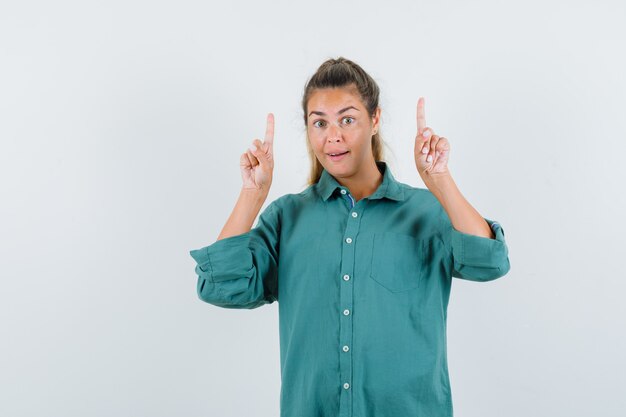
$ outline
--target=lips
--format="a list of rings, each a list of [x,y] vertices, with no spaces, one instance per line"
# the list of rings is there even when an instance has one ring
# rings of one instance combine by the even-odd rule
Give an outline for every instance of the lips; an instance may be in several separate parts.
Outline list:
[[[343,160],[349,152],[350,151],[346,151],[342,152],[338,152],[338,154],[334,156],[329,154],[328,155],[328,159],[333,162],[339,162]]]
[[[350,151],[337,151],[335,152],[331,152],[327,153],[327,155],[332,156],[338,156],[346,153]]]

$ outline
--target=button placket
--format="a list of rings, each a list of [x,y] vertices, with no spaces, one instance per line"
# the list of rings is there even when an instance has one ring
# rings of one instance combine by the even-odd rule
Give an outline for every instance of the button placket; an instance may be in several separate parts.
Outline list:
[[[340,357],[340,376],[343,386],[342,394],[340,398],[340,417],[347,417],[352,415],[353,400],[351,387],[354,359],[352,355],[353,329],[353,318],[354,282],[353,278],[356,246],[363,205],[367,199],[362,200],[356,205],[354,199],[347,190],[341,188],[341,193],[349,204],[349,209],[345,227],[341,258],[342,274],[343,283],[340,287],[340,343],[339,347],[344,352]]]
[[[348,203],[349,208],[352,209],[355,205],[356,203],[354,199],[350,193],[345,189],[341,188],[340,191],[340,192],[344,197],[344,198]]]

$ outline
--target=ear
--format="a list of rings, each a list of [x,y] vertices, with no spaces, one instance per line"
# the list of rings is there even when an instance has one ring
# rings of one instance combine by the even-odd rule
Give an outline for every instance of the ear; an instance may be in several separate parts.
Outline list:
[[[379,107],[377,107],[374,115],[372,119],[373,124],[372,127],[372,128],[374,132],[375,133],[379,131],[380,118],[381,112],[381,108]]]

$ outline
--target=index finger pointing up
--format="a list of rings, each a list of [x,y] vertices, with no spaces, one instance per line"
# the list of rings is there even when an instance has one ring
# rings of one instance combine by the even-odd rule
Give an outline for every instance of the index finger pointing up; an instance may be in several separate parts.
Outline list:
[[[272,113],[268,113],[267,120],[266,130],[264,138],[264,143],[268,143],[271,147],[273,145],[274,133],[274,116]]]
[[[418,134],[421,135],[423,131],[426,127],[425,115],[424,104],[424,99],[425,98],[421,97],[418,99],[417,108],[417,122]]]

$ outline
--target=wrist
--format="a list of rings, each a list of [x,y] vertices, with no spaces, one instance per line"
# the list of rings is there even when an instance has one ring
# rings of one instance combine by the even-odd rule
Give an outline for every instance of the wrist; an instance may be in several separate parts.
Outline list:
[[[426,174],[424,181],[429,190],[435,194],[440,194],[454,187],[455,185],[454,181],[449,171],[445,173]]]
[[[263,203],[266,199],[269,193],[269,190],[263,189],[245,188],[240,189],[240,197],[253,202],[258,202]]]

